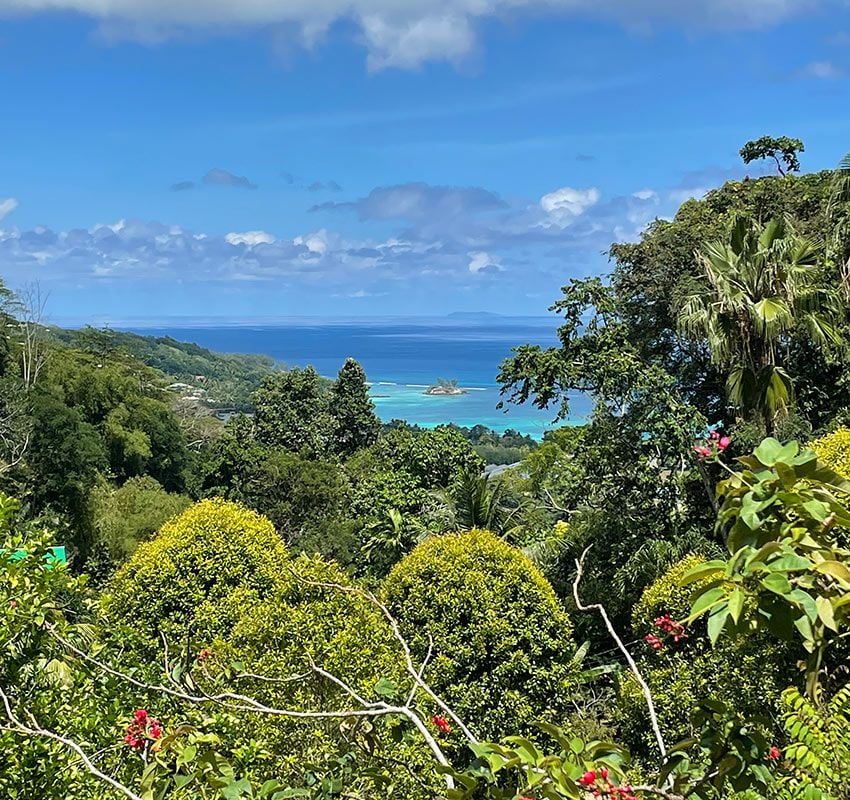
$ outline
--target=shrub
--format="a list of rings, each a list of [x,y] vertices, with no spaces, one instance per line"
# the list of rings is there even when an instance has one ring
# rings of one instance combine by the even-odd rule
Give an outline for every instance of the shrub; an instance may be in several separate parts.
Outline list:
[[[183,641],[190,630],[197,637],[209,640],[227,633],[251,607],[271,594],[276,589],[288,558],[285,548],[269,520],[237,504],[215,499],[199,502],[165,524],[154,539],[141,545],[129,561],[115,574],[107,588],[103,603],[107,623],[120,625],[133,629],[149,647],[159,649],[161,633],[172,641]]]
[[[384,584],[386,601],[399,620],[415,654],[422,659],[433,641],[433,659],[425,676],[482,737],[501,735],[505,730],[523,731],[534,721],[557,719],[565,710],[574,673],[569,661],[574,652],[570,621],[548,582],[524,555],[488,531],[476,530],[439,536],[422,543],[393,569]]]
[[[240,680],[240,690],[276,707],[304,710],[353,708],[358,704],[333,683],[313,672],[311,662],[343,680],[367,700],[387,699],[397,685],[399,703],[410,687],[410,679],[405,675],[402,651],[382,614],[362,596],[330,588],[309,585],[306,581],[352,585],[340,568],[333,563],[302,555],[293,561],[271,596],[236,625],[224,661],[234,657],[252,673],[266,677],[290,679],[285,682]],[[287,718],[244,715],[230,736],[234,748],[257,740],[272,757],[256,766],[258,778],[276,778],[299,786],[306,763],[320,767],[350,746],[364,745],[377,758],[390,757],[386,764],[403,797],[413,797],[416,789],[407,768],[400,770],[391,765],[402,761],[439,787],[439,781],[419,737],[414,734],[414,744],[399,742],[390,734],[402,724],[398,719],[379,719],[350,729],[338,720],[295,720]]]
[[[131,478],[118,488],[104,482],[93,490],[91,497],[95,545],[104,548],[106,557],[113,563],[120,565],[132,554],[141,542],[150,538],[167,520],[186,509],[190,504],[190,500],[184,496],[166,492],[156,480],[148,476]]]
[[[782,690],[794,679],[794,658],[789,648],[765,636],[755,636],[737,640],[723,639],[713,648],[709,643],[703,625],[697,623],[688,633],[688,638],[676,643],[667,638],[658,652],[642,641],[637,645],[639,666],[651,689],[662,729],[668,746],[692,734],[689,716],[700,701],[710,698],[720,700],[745,716],[756,717],[775,716]],[[689,615],[692,595],[704,588],[705,582],[682,587],[681,580],[688,571],[704,561],[700,556],[689,555],[674,565],[644,591],[633,611],[633,628],[638,638],[651,634],[664,638],[655,623],[656,618],[668,615],[674,620],[683,620]],[[628,672],[619,686],[615,721],[626,744],[636,754],[654,752],[655,745],[643,696],[635,679]]]
[[[850,428],[844,427],[839,427],[834,432],[812,441],[809,445],[817,454],[819,461],[845,478],[850,478]]]

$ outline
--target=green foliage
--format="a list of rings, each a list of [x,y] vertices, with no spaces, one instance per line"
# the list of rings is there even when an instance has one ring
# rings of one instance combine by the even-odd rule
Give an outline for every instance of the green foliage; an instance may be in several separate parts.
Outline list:
[[[463,469],[483,471],[483,461],[472,450],[468,442],[458,430],[445,426],[416,434],[406,429],[393,429],[371,449],[371,456],[386,468],[405,471],[414,477],[421,488],[428,489],[443,488],[449,486],[457,473]]]
[[[120,488],[104,482],[95,487],[91,496],[91,508],[95,538],[95,547],[103,547],[110,564],[119,565],[132,555],[140,543],[150,538],[167,520],[185,510],[190,504],[190,500],[184,496],[167,492],[155,479],[146,476],[128,479]]]
[[[850,428],[840,427],[830,433],[810,442],[809,446],[817,455],[818,461],[844,478],[850,479]]]
[[[835,529],[850,526],[850,513],[844,503],[850,482],[818,462],[816,454],[794,442],[783,445],[774,439],[766,439],[751,455],[740,459],[744,468],[718,486],[718,496],[724,498],[717,525],[728,528],[727,546],[731,556],[728,561],[714,560],[690,571],[682,580],[689,582],[709,580],[694,601],[690,616],[695,619],[708,614],[707,629],[712,643],[726,630],[734,634],[765,630],[787,642],[799,637],[809,655],[806,661],[806,687],[810,696],[816,695],[827,648],[837,641],[850,620],[850,553],[836,541]]]
[[[331,391],[330,407],[334,417],[333,450],[342,457],[350,456],[358,450],[370,445],[376,441],[381,429],[381,424],[374,412],[374,405],[369,396],[365,373],[359,363],[350,357],[345,362]]]
[[[234,407],[244,411],[251,407],[250,396],[276,368],[274,360],[266,356],[216,353],[192,343],[181,342],[169,337],[142,336],[128,332],[87,327],[79,330],[51,329],[51,334],[57,339],[102,359],[135,360],[161,372],[172,380],[202,386],[206,392],[204,402],[214,407]]]
[[[749,141],[740,149],[740,154],[745,164],[749,164],[753,161],[771,158],[775,161],[779,173],[784,176],[788,172],[799,172],[800,166],[798,154],[806,150],[803,143],[799,138],[763,136],[756,140]]]
[[[662,730],[667,741],[683,740],[695,733],[693,715],[707,699],[716,701],[736,710],[744,719],[764,720],[756,726],[765,734],[771,729],[767,718],[778,713],[780,693],[794,676],[794,652],[763,634],[732,641],[725,640],[712,649],[706,639],[704,629],[697,625],[688,630],[688,637],[677,643],[663,635],[654,621],[668,614],[674,620],[684,620],[690,611],[692,594],[707,585],[707,579],[692,586],[682,586],[683,576],[703,566],[707,561],[699,555],[689,555],[674,565],[644,591],[633,611],[633,629],[639,638],[651,634],[662,638],[664,644],[658,652],[642,641],[637,652],[640,668],[651,690]],[[645,700],[633,675],[627,672],[618,685],[616,723],[621,737],[632,753],[645,757],[654,753],[657,746],[651,733]]]
[[[782,696],[783,713],[782,726],[789,740],[781,755],[785,774],[779,779],[780,797],[811,800],[839,800],[847,796],[847,766],[850,761],[850,686],[844,686],[827,703],[816,705],[793,687],[786,690]]]
[[[274,593],[287,560],[286,549],[269,521],[237,504],[218,500],[204,500],[166,523],[151,541],[141,544],[132,557],[112,578],[103,599],[103,611],[106,624],[127,629],[137,636],[143,652],[158,652],[161,645],[160,634],[175,643],[183,642],[188,634],[211,641],[216,635],[225,636],[251,605]]]
[[[807,337],[821,349],[841,343],[840,325],[845,315],[839,297],[822,265],[822,248],[815,243],[798,236],[787,220],[774,220],[763,226],[740,216],[733,225],[729,240],[705,243],[698,254],[703,275],[681,301],[678,323],[684,333],[706,343],[710,350],[713,364],[726,374],[726,390],[730,403],[746,417],[755,416],[765,421],[771,431],[777,416],[786,414],[793,398],[793,378],[783,357],[784,345],[792,335]]]
[[[303,451],[308,454],[321,454],[327,451],[335,427],[329,404],[330,399],[326,384],[312,366],[302,369],[295,369],[267,377],[252,398],[255,409],[255,431],[257,440],[263,444],[296,452]]]
[[[232,632],[231,645],[220,656],[214,643],[213,674],[230,655],[248,672],[282,680],[276,683],[246,678],[239,681],[240,690],[274,707],[306,710],[351,708],[351,697],[338,686],[312,671],[312,664],[343,679],[357,693],[371,700],[399,701],[410,690],[401,650],[381,612],[363,596],[351,591],[352,584],[335,564],[301,556],[282,571],[276,590],[250,612],[243,615]],[[376,720],[366,726],[338,720],[291,720],[253,715],[239,720],[232,744],[260,741],[271,757],[252,767],[256,777],[274,777],[295,786],[303,776],[304,764],[321,764],[344,752],[346,738],[365,749],[366,763],[383,762],[394,782],[400,784],[410,796],[413,786],[404,767],[390,765],[390,760],[401,761],[420,770],[422,779],[437,782],[420,743],[414,746],[391,733],[401,722]],[[300,680],[284,680],[300,675]]]
[[[396,615],[418,658],[423,658],[433,643],[433,659],[426,675],[430,682],[481,736],[492,736],[507,728],[522,732],[532,721],[556,719],[568,706],[575,673],[570,661],[572,648],[570,620],[546,580],[521,553],[486,531],[475,531],[434,537],[421,544],[395,567],[384,583],[385,600]]]

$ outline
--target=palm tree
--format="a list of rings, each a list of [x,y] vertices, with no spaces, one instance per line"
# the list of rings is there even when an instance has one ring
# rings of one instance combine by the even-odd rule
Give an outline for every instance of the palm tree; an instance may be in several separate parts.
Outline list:
[[[447,511],[449,525],[456,530],[486,529],[500,535],[507,535],[512,529],[511,523],[523,508],[522,501],[513,507],[509,506],[506,487],[503,481],[489,478],[476,470],[461,470],[458,475],[453,486],[449,490],[434,493]]]
[[[837,290],[825,279],[822,256],[824,246],[799,236],[787,220],[774,220],[764,225],[739,217],[734,223],[729,241],[707,243],[697,255],[704,273],[679,306],[678,321],[681,332],[708,343],[713,363],[727,373],[726,389],[729,402],[746,418],[762,419],[769,432],[773,430],[779,416],[787,412],[793,398],[793,382],[783,363],[791,336],[802,332],[818,345],[841,344],[842,308]]]

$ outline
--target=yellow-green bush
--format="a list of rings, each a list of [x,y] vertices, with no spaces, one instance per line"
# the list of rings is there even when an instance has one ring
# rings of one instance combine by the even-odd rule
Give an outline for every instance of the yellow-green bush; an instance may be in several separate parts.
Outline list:
[[[153,539],[141,545],[130,559],[113,577],[104,596],[103,609],[108,624],[131,628],[150,648],[159,649],[161,633],[173,642],[183,642],[189,631],[196,640],[212,640],[229,632],[247,610],[273,593],[288,562],[287,551],[268,519],[235,503],[215,499],[199,502],[165,524]]]
[[[733,640],[723,636],[713,648],[702,625],[698,624],[688,630],[689,638],[677,644],[667,641],[659,653],[640,641],[637,645],[640,668],[651,689],[665,739],[671,744],[691,734],[689,716],[699,701],[712,698],[725,702],[738,712],[750,717],[775,715],[782,691],[793,679],[795,658],[788,646],[762,635]],[[701,583],[683,587],[681,581],[686,572],[704,561],[700,556],[689,555],[675,565],[646,589],[633,611],[633,628],[639,639],[649,633],[661,634],[653,623],[656,618],[668,613],[674,620],[682,620],[689,615],[693,593]],[[618,687],[616,723],[627,746],[635,753],[652,752],[655,746],[644,699],[636,680],[628,673]]]
[[[810,442],[809,446],[817,453],[819,461],[844,477],[850,478],[850,430],[846,427],[840,427],[833,432]]]
[[[305,710],[355,708],[358,703],[330,681],[313,673],[311,662],[341,679],[367,700],[382,700],[375,687],[386,691],[390,684],[398,687],[398,700],[402,703],[412,683],[405,673],[403,653],[382,613],[362,596],[337,589],[309,585],[308,581],[351,586],[351,582],[337,565],[303,555],[293,562],[273,594],[235,626],[227,652],[253,673],[274,678],[304,677],[290,682],[240,681],[240,689],[275,707]],[[257,777],[294,781],[300,780],[305,763],[318,764],[341,748],[340,719],[306,721],[254,715],[241,719],[232,737],[235,744],[256,740],[273,755],[259,770]],[[374,720],[374,733],[369,745],[377,747],[378,757],[389,756],[389,769],[403,797],[416,797],[418,784],[411,780],[409,767],[437,788],[441,780],[433,771],[433,761],[414,733],[413,742],[394,742],[390,729],[399,725],[399,719]],[[347,734],[364,745],[368,743],[361,735],[373,729],[371,724]],[[399,770],[391,765],[400,761],[408,766]]]
[[[389,607],[398,618],[415,654],[422,659],[432,639],[435,654],[426,674],[433,687],[446,698],[482,737],[496,737],[526,729],[535,720],[560,720],[569,700],[571,679],[575,677],[569,660],[574,653],[570,620],[551,587],[536,567],[519,551],[485,530],[436,536],[421,544],[392,570],[384,583],[384,594]]]

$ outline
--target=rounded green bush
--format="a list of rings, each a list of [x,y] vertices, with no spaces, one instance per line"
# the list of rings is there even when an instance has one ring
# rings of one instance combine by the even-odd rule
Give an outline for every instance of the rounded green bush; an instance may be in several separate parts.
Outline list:
[[[214,499],[199,502],[165,524],[152,540],[141,545],[125,565],[116,572],[106,590],[102,605],[107,624],[131,628],[141,639],[141,644],[159,650],[163,634],[169,641],[183,643],[188,633],[193,639],[210,640],[226,635],[249,609],[275,591],[288,562],[287,550],[270,522],[262,516],[235,503]]]
[[[569,662],[574,652],[569,618],[546,579],[522,553],[488,531],[476,530],[433,537],[421,544],[393,569],[383,584],[386,603],[398,619],[415,655],[422,660],[433,642],[433,655],[425,676],[433,686],[482,737],[495,738],[529,729],[533,721],[558,720],[565,711],[575,673]]]
[[[752,718],[770,716],[777,706],[782,690],[793,681],[795,660],[788,646],[764,635],[758,635],[732,640],[724,636],[712,648],[702,622],[688,629],[688,638],[679,643],[665,640],[662,651],[656,652],[641,640],[649,632],[663,637],[654,624],[655,619],[666,614],[679,621],[684,620],[690,612],[692,595],[706,584],[699,582],[686,586],[680,585],[685,573],[704,562],[704,558],[693,554],[685,557],[649,586],[633,609],[632,622],[638,642],[635,646],[639,666],[651,690],[662,730],[668,746],[692,734],[689,717],[700,701],[711,698],[724,702],[737,712]],[[619,684],[615,722],[626,745],[636,755],[656,752],[644,698],[635,678],[629,672]]]

